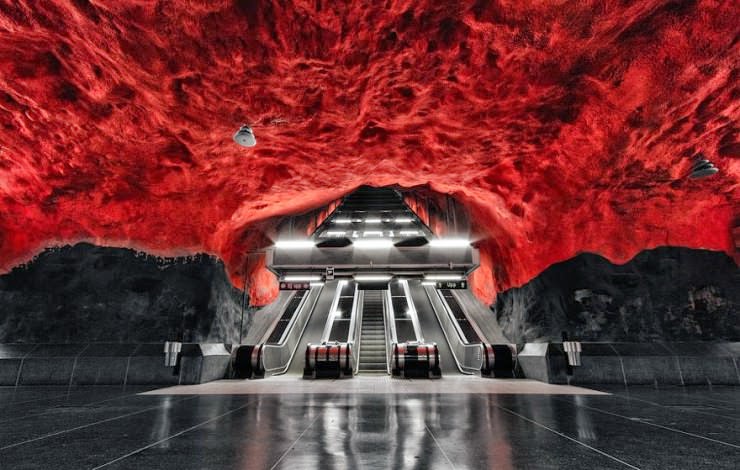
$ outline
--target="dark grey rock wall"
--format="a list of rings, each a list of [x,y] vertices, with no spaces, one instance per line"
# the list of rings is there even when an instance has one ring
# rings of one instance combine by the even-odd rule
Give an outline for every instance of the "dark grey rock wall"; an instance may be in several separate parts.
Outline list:
[[[614,265],[599,255],[585,253],[550,267],[526,285],[500,293],[492,308],[504,333],[510,341],[519,343],[527,341],[561,341],[561,331],[567,331],[571,338],[586,341],[683,341],[740,340],[740,271],[734,261],[724,253],[675,247],[662,247],[641,252],[625,265]]]
[[[0,343],[17,342],[152,342],[179,339],[190,342],[232,342],[237,339],[243,293],[231,285],[221,261],[206,255],[172,258],[159,258],[128,249],[101,247],[81,243],[76,245],[46,250],[30,262],[0,277]]]

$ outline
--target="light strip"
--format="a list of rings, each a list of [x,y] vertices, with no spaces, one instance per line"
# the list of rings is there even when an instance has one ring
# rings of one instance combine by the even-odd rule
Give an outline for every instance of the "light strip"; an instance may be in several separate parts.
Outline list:
[[[315,275],[288,275],[283,278],[282,281],[287,282],[313,282],[320,281],[322,277]]]
[[[433,247],[465,247],[470,245],[470,241],[465,239],[433,239],[428,243]]]
[[[393,242],[388,239],[367,239],[363,240],[357,240],[353,242],[354,248],[369,249],[389,248],[393,246]]]
[[[409,223],[413,222],[413,219],[409,218],[408,218],[398,217],[400,218],[395,218],[394,221],[396,223],[402,224]]]
[[[401,230],[400,233],[402,236],[406,236],[417,235],[420,233],[416,230]]]
[[[379,218],[366,218],[364,221],[364,223],[369,224],[377,224],[381,223],[381,219]]]
[[[383,232],[381,231],[364,231],[362,235],[366,237],[371,236],[383,236]]]
[[[390,275],[365,274],[364,274],[357,274],[353,276],[354,280],[359,282],[366,281],[389,281],[392,276]]]
[[[315,245],[313,241],[309,240],[280,240],[275,243],[275,247],[280,248],[296,249],[301,248],[313,248]]]
[[[430,281],[436,281],[457,280],[462,280],[464,276],[457,274],[429,274],[425,275],[424,279]]]
[[[327,231],[326,234],[331,237],[341,237],[345,236],[346,232],[344,231]]]
[[[324,283],[322,282],[310,282],[309,285],[311,287],[320,287],[324,285]]]
[[[333,223],[338,224],[349,224],[353,222],[349,219],[335,219],[334,218]]]

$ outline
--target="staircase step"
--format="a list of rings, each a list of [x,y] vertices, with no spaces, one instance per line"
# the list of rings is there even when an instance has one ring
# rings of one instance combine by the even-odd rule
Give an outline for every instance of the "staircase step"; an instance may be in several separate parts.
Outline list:
[[[360,371],[369,370],[386,370],[388,366],[384,363],[367,363],[362,365],[359,369]]]

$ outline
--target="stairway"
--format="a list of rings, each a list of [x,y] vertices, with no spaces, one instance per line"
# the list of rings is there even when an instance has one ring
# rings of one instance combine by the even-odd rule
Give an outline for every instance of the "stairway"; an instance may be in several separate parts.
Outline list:
[[[364,296],[360,342],[359,373],[387,373],[387,363],[385,333],[382,296],[385,291],[377,290],[364,290]]]

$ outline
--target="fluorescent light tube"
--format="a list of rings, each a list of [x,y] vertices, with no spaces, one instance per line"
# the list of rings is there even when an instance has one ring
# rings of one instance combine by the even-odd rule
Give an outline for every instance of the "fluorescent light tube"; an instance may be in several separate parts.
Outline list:
[[[389,281],[392,277],[391,275],[369,274],[357,274],[353,276],[355,281]]]
[[[463,276],[459,274],[429,274],[425,275],[424,279],[430,281],[439,281],[458,280],[462,280]]]
[[[296,249],[301,248],[312,248],[316,245],[313,241],[309,240],[280,240],[275,243],[275,247],[280,248]]]

